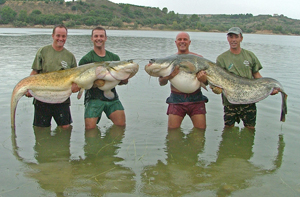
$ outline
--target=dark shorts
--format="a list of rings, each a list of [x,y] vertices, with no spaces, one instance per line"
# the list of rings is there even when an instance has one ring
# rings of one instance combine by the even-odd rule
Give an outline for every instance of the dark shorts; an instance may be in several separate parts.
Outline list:
[[[255,103],[251,104],[239,105],[232,105],[224,106],[224,122],[226,126],[230,126],[235,124],[235,122],[239,123],[241,118],[245,126],[249,126],[254,127],[256,123],[256,112],[257,112]]]
[[[167,115],[171,114],[176,115],[183,117],[187,114],[191,117],[194,115],[201,114],[206,114],[205,102],[203,101],[199,102],[195,102],[191,103],[188,102],[184,103],[169,103],[168,109],[167,111]]]
[[[84,118],[94,118],[98,117],[98,123],[101,117],[103,111],[105,113],[108,119],[110,115],[110,114],[118,110],[124,110],[124,108],[120,100],[107,101],[103,101],[99,99],[90,99],[85,105],[85,111]]]
[[[171,93],[169,97],[167,98],[166,103],[182,103],[186,102],[188,103],[204,101],[206,103],[208,102],[208,98],[202,94],[201,90],[199,88],[198,90],[192,93],[182,93],[171,91]]]
[[[51,125],[51,121],[52,117],[53,117],[58,126],[68,125],[72,123],[71,113],[70,110],[69,103],[52,104],[40,102],[41,101],[37,101],[34,105],[34,119],[33,124],[34,126],[43,127],[50,127]]]

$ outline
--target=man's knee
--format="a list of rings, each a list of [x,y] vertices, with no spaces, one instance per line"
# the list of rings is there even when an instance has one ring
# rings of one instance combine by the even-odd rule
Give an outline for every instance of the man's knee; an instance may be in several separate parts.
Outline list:
[[[118,126],[126,126],[126,121],[125,114],[124,110],[119,110],[115,111],[109,115],[109,117],[114,124]]]
[[[85,118],[85,128],[86,130],[95,129],[96,127],[97,122],[98,118]]]

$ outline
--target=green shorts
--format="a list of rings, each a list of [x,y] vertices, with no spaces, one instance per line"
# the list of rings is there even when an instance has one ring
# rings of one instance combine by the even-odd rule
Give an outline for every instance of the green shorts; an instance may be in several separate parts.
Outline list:
[[[85,105],[85,111],[84,118],[94,118],[98,117],[98,123],[101,117],[103,111],[106,115],[108,119],[110,115],[110,114],[118,110],[124,110],[124,108],[120,100],[108,101],[103,101],[99,99],[91,99],[93,100],[89,100]]]
[[[234,105],[232,105],[224,106],[224,122],[226,126],[229,126],[234,125],[235,122],[239,123],[241,118],[245,126],[250,126],[254,127],[256,123],[256,114],[257,112],[255,103],[252,104]]]

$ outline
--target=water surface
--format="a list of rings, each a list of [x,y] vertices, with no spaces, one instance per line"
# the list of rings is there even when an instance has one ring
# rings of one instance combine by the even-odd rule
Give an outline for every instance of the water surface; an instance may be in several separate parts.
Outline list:
[[[275,78],[282,83],[288,96],[288,113],[285,123],[280,122],[281,100],[280,94],[266,98],[258,103],[257,125],[255,132],[245,129],[241,123],[232,129],[223,130],[223,111],[220,95],[216,95],[210,91],[204,93],[209,99],[207,106],[207,130],[203,132],[193,129],[189,116],[185,118],[180,129],[172,132],[167,131],[166,99],[170,93],[169,86],[159,86],[157,79],[149,77],[143,68],[150,58],[163,57],[176,53],[174,39],[178,32],[152,31],[108,31],[107,49],[119,55],[121,59],[136,59],[140,65],[140,69],[136,76],[132,78],[127,86],[118,86],[117,90],[125,108],[127,127],[123,130],[116,127],[103,115],[98,128],[88,133],[84,132],[83,99],[77,101],[76,94],[71,95],[72,104],[71,109],[74,123],[70,130],[59,130],[54,121],[51,128],[36,130],[32,127],[33,115],[32,99],[24,97],[19,102],[16,115],[16,136],[12,134],[10,127],[10,100],[12,89],[18,81],[29,75],[36,51],[42,46],[52,43],[51,29],[17,29],[1,28],[0,33],[0,82],[1,95],[0,100],[1,119],[0,174],[0,196],[159,196],[300,196],[299,120],[299,87],[300,36],[260,35],[245,34],[242,46],[256,54],[263,65],[262,76]],[[225,33],[208,33],[190,32],[192,43],[190,49],[213,61],[222,52],[228,49]],[[93,47],[90,38],[91,30],[71,30],[65,47],[75,54],[77,61]]]

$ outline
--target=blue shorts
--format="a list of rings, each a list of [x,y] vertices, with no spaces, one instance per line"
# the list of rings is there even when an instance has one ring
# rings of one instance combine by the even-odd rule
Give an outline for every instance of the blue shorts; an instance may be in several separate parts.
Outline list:
[[[98,123],[101,117],[103,111],[106,115],[108,119],[112,112],[114,112],[118,110],[124,110],[124,108],[120,100],[107,101],[103,101],[99,99],[90,99],[85,105],[85,111],[84,118],[94,118],[98,117],[98,119],[97,123]]]

